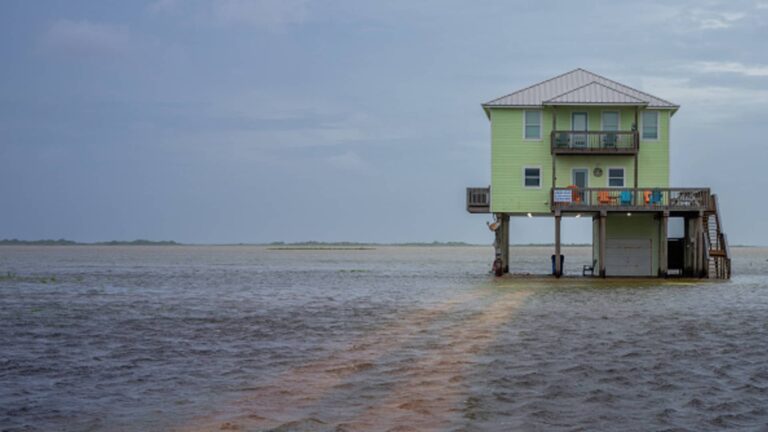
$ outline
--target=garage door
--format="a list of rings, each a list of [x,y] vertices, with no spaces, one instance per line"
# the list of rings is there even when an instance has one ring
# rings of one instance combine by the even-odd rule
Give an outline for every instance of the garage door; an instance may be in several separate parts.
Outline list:
[[[606,274],[610,276],[652,276],[652,244],[650,239],[607,239],[606,246]]]

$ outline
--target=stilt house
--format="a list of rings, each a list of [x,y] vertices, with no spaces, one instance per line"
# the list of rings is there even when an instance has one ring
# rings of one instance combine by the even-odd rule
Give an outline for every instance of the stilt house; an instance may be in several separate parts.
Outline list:
[[[577,69],[482,104],[491,126],[491,185],[483,188],[467,188],[467,210],[471,213],[491,213],[496,219],[496,251],[504,272],[515,266],[509,255],[510,217],[552,217],[554,221],[554,274],[562,275],[560,229],[562,217],[588,217],[592,219],[593,257],[585,267],[598,276],[680,276],[730,278],[730,254],[721,223],[716,196],[706,187],[680,188],[670,187],[670,122],[679,108],[676,104],[582,69]],[[684,228],[677,238],[671,238],[668,229],[671,219]]]

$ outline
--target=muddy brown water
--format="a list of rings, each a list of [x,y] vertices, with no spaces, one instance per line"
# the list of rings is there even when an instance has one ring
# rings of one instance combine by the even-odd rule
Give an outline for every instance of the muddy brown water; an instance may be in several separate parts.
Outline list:
[[[557,431],[586,430],[768,430],[768,249],[735,248],[734,278],[727,282],[677,280],[508,278],[494,279],[488,273],[492,250],[488,247],[377,247],[371,250],[275,250],[264,247],[120,247],[73,246],[67,247],[0,247],[0,431],[135,431],[276,430],[280,431],[435,430],[462,431],[486,430]],[[513,248],[512,270],[541,274],[548,271],[550,248]],[[566,248],[566,272],[575,276],[590,259],[589,248]]]

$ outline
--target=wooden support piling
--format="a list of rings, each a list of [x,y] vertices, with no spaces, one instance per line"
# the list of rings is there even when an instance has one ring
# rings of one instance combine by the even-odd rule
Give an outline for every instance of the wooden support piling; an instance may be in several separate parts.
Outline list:
[[[703,220],[704,216],[702,211],[700,211],[696,220],[696,233],[697,237],[696,260],[697,267],[696,272],[697,277],[704,277],[706,262],[704,258],[705,254],[704,227]]]
[[[559,278],[562,274],[561,257],[561,221],[562,217],[560,211],[556,211],[555,216],[555,276]]]
[[[601,211],[599,217],[599,240],[598,244],[599,252],[599,276],[605,278],[606,276],[606,233],[607,211]]]
[[[501,224],[500,228],[502,232],[501,233],[501,255],[503,270],[504,274],[509,272],[509,238],[510,226],[509,228],[510,216],[507,214],[503,214],[501,217]]]
[[[661,216],[660,224],[659,247],[659,277],[666,277],[668,273],[668,229],[669,211],[664,211]]]

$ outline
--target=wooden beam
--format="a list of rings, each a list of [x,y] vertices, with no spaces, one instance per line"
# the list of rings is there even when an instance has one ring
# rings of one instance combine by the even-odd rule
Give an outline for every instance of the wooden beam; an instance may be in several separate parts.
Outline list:
[[[561,259],[561,216],[556,216],[555,219],[555,275],[559,278],[562,274]]]
[[[636,106],[635,105],[634,112],[634,129],[639,132],[638,112],[638,107]]]
[[[705,267],[706,263],[704,258],[705,254],[705,249],[703,221],[703,213],[701,210],[696,220],[697,247],[696,250],[697,255],[696,260],[697,266],[696,275],[699,277],[703,277],[705,272]]]
[[[553,105],[552,110],[552,115],[553,121],[552,132],[550,135],[550,148],[552,149],[554,146],[554,142],[552,141],[555,136],[556,127],[557,127],[556,123],[556,119],[557,115],[556,109]],[[556,187],[556,155],[551,151],[552,163],[552,183],[551,187]],[[550,204],[551,206],[553,201],[551,201]]]
[[[551,187],[553,188],[557,187],[556,184],[556,178],[557,180],[556,171],[556,165],[557,155],[553,154],[551,155],[552,159],[552,183]],[[551,201],[550,204],[551,205],[554,201]]]
[[[636,152],[634,155],[634,188],[637,189],[638,187],[638,156]],[[638,108],[639,107],[635,106],[634,113],[634,118],[635,128],[639,130],[638,117]],[[634,197],[636,204],[639,199],[636,193]]]
[[[638,156],[636,153],[634,156],[634,189],[638,189],[638,173],[639,175],[638,168]],[[635,195],[635,200],[636,204],[638,202],[637,195],[636,193]]]
[[[668,211],[664,211],[660,220],[659,251],[659,277],[666,277],[668,272],[668,225],[669,213]]]
[[[599,218],[599,240],[598,244],[599,252],[599,276],[605,278],[606,276],[606,234],[607,212],[601,210]]]
[[[555,276],[559,278],[562,274],[561,261],[561,219],[562,217],[559,211],[557,211],[555,217]]]

